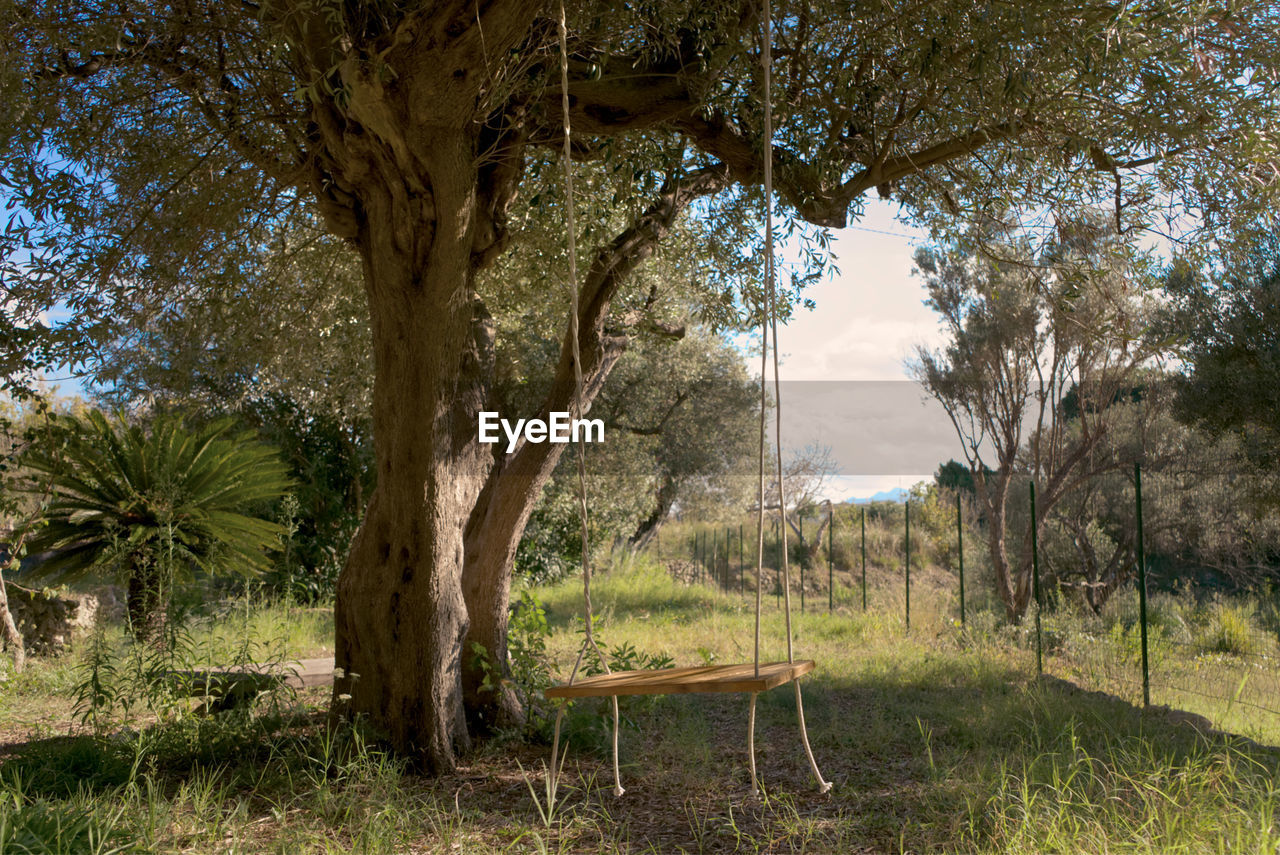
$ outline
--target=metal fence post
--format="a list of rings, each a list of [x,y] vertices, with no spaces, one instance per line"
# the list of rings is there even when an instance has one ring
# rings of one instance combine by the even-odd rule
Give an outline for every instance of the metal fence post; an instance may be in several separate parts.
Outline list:
[[[804,548],[803,525],[803,514],[798,512],[797,516],[798,520],[798,540],[802,549],[802,553],[799,570],[800,582],[800,596],[801,610],[802,614],[806,612],[805,597],[805,583],[806,579],[805,570],[805,566],[807,562],[803,553],[808,551]]]
[[[731,540],[732,528],[726,525],[726,532],[724,542],[724,560],[722,574],[722,584],[726,591],[731,591]]]
[[[697,576],[697,570],[699,558],[699,553],[700,535],[695,529],[693,536],[692,558],[693,564],[691,582],[696,582]]]
[[[1136,514],[1136,543],[1140,626],[1143,703],[1145,708],[1150,705],[1150,690],[1148,648],[1148,628],[1146,580],[1141,479],[1140,463],[1134,462]]]
[[[866,550],[865,533],[866,509],[865,506],[861,508],[861,568],[862,610],[865,612],[867,608],[867,590],[866,567]]]
[[[1035,484],[1032,480],[1029,484],[1030,501],[1033,583],[1033,596],[1035,603],[1036,658],[1038,674],[1043,672],[1042,642],[1041,635],[1041,600],[1038,555],[1038,538],[1035,499]]]
[[[714,529],[712,533],[712,547],[710,555],[711,559],[708,576],[708,580],[713,586],[717,584],[719,577],[718,558],[719,546],[718,529]]]
[[[833,510],[833,504],[828,501],[828,558],[829,580],[829,613],[833,612],[834,604],[834,563],[833,540],[834,523]]]
[[[960,616],[962,627],[966,624],[966,615],[964,581],[964,560],[961,491],[957,488],[956,502],[957,514],[957,534],[958,556],[959,584]]]
[[[910,504],[909,499],[904,503],[905,517],[905,629],[909,631],[910,627],[910,564],[911,554],[910,531]]]
[[[745,596],[745,581],[746,573],[744,544],[744,529],[742,523],[739,526],[739,591],[741,596]]]
[[[700,546],[698,553],[697,574],[696,581],[701,584],[705,570],[706,554],[706,539],[705,530],[699,532]]]

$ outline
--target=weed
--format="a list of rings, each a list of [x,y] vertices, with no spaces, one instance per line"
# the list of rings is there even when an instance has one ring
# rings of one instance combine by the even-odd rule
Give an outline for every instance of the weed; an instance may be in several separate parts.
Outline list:
[[[1220,653],[1236,656],[1249,656],[1257,654],[1261,646],[1258,632],[1253,623],[1254,608],[1249,604],[1232,604],[1218,601],[1212,608],[1208,623],[1199,639],[1199,645],[1205,652]]]

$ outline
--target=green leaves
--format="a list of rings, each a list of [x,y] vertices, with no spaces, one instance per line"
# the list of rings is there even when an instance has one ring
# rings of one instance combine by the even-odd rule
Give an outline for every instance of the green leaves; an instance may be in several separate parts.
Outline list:
[[[128,423],[121,413],[110,419],[95,410],[82,419],[60,418],[59,440],[39,445],[26,456],[24,464],[51,479],[53,499],[45,515],[46,524],[29,539],[31,553],[50,551],[54,554],[31,572],[39,578],[74,579],[94,570],[113,570],[128,579],[142,566],[166,565],[167,575],[190,576],[193,572],[246,574],[266,569],[264,551],[279,543],[280,526],[255,515],[289,487],[284,465],[273,450],[245,434],[232,435],[230,421],[223,421],[189,431],[176,416],[161,416],[148,428]]]

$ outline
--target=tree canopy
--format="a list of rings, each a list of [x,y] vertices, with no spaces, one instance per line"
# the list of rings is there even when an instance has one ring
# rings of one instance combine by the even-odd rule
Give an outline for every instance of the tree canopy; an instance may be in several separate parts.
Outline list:
[[[520,283],[484,277],[521,244],[521,212],[555,204],[543,179],[562,140],[555,7],[544,2],[368,2],[0,0],[0,186],[5,198],[3,327],[20,347],[5,363],[53,358],[77,361],[139,319],[177,311],[200,291],[230,303],[273,301],[295,258],[322,244],[353,250],[367,302],[375,380],[370,402],[379,480],[339,585],[337,659],[346,674],[334,687],[350,715],[367,715],[399,747],[442,769],[470,742],[465,717],[490,725],[514,714],[509,705],[479,693],[460,661],[465,639],[503,658],[511,560],[531,507],[527,494],[548,479],[560,452],[529,444],[505,456],[477,443],[474,417],[493,393],[504,300]],[[973,3],[956,0],[780,3],[773,16],[775,138],[764,140],[759,6],[721,0],[655,0],[633,4],[575,3],[567,12],[572,155],[597,176],[590,188],[598,214],[585,220],[578,320],[581,366],[572,365],[568,338],[542,373],[547,391],[537,411],[568,409],[579,368],[593,400],[635,330],[664,321],[657,296],[624,297],[623,286],[689,212],[717,227],[704,233],[730,261],[757,240],[746,208],[757,205],[768,143],[779,209],[795,228],[837,228],[856,216],[871,189],[941,230],[957,217],[984,226],[1042,222],[1074,206],[1106,207],[1118,232],[1222,225],[1268,205],[1277,184],[1273,135],[1280,12],[1272,3]],[[725,277],[741,294],[720,302],[759,320],[759,284]],[[38,312],[60,303],[72,309],[73,323],[47,331]],[[549,275],[526,283],[547,307],[564,305]]]
[[[1273,468],[1280,459],[1280,336],[1280,258],[1275,235],[1257,246],[1251,258],[1231,269],[1196,271],[1185,265],[1174,266],[1166,279],[1166,290],[1171,298],[1163,331],[1179,342],[1178,350],[1188,369],[1178,385],[1177,408],[1181,419],[1218,433],[1231,432],[1240,436],[1243,452],[1262,465]]]

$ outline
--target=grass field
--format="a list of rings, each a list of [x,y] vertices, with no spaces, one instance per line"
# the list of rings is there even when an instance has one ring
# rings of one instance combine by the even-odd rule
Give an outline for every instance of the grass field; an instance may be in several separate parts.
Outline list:
[[[542,790],[549,747],[512,736],[487,742],[453,775],[434,780],[415,776],[358,731],[325,728],[323,691],[259,709],[259,715],[171,715],[161,724],[134,710],[129,728],[113,718],[96,735],[72,719],[72,697],[83,680],[87,644],[62,659],[40,662],[3,684],[0,701],[0,852],[661,852],[1276,852],[1280,753],[1249,740],[1198,731],[1170,716],[1036,675],[1025,636],[978,624],[962,633],[952,621],[949,592],[922,582],[913,597],[911,633],[891,609],[892,589],[874,591],[887,607],[864,614],[857,607],[795,616],[796,655],[820,663],[803,688],[812,745],[833,792],[816,793],[797,737],[793,694],[785,687],[760,696],[756,744],[764,798],[751,800],[745,756],[746,700],[735,695],[626,699],[621,742],[625,797],[609,793],[606,703],[577,702],[566,719],[569,748],[562,790],[549,806]],[[593,590],[601,642],[624,659],[663,653],[681,664],[751,660],[753,616],[747,601],[702,587],[676,584],[658,567],[634,560],[598,576]],[[242,606],[191,632],[193,651],[234,655],[237,619],[263,649],[290,656],[322,654],[331,630],[325,613]],[[581,640],[580,587],[572,581],[533,591],[547,609],[546,653],[563,676]],[[763,625],[764,658],[785,658],[782,616],[770,608]]]

